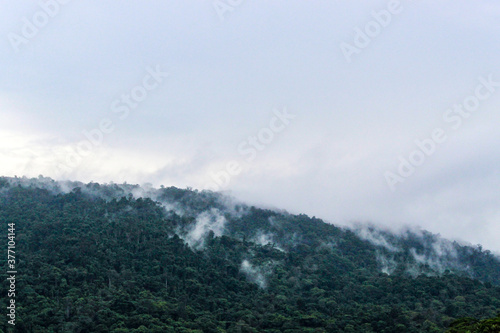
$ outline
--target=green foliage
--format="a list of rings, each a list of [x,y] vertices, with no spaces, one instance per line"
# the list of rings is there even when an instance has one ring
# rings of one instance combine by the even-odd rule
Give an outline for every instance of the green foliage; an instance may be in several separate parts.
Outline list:
[[[446,332],[451,333],[495,333],[500,332],[500,313],[497,317],[488,319],[480,320],[468,317],[457,320],[450,325],[450,329]]]
[[[0,221],[5,227],[9,223],[16,223],[18,272],[18,322],[15,328],[20,332],[269,332],[442,332],[453,322],[449,332],[493,332],[500,318],[479,321],[471,319],[454,320],[467,316],[482,318],[495,316],[500,306],[498,263],[492,255],[481,250],[463,250],[464,255],[472,256],[479,265],[470,264],[476,276],[490,282],[486,283],[449,272],[442,275],[423,275],[413,278],[401,269],[390,275],[380,273],[376,247],[354,233],[306,216],[236,205],[229,208],[220,194],[162,187],[152,198],[134,198],[128,193],[139,188],[133,185],[116,185],[82,184],[65,194],[52,182],[19,186],[4,178],[0,178]],[[203,248],[191,248],[183,239],[196,222],[198,214],[211,209],[220,210],[227,221],[223,235],[208,232]],[[273,236],[268,245],[256,240],[264,234]],[[419,240],[407,238],[406,246],[420,247]],[[245,260],[252,265],[246,272],[241,265]],[[402,253],[400,259],[405,265],[410,260]],[[6,297],[0,299],[0,307],[6,308]],[[0,328],[7,332],[7,324],[1,324]],[[176,206],[176,211],[164,207]]]

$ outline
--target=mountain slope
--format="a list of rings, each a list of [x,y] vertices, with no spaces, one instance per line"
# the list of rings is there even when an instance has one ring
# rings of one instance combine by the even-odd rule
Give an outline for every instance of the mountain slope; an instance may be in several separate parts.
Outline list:
[[[479,247],[462,246],[426,232],[408,231],[400,236],[371,227],[359,227],[352,230],[343,229],[314,218],[247,206],[216,193],[170,188],[153,189],[149,186],[84,184],[76,182],[57,182],[42,177],[38,179],[0,178],[0,219],[3,224],[16,223],[18,272],[18,319],[16,327],[19,332],[391,332],[441,332],[458,317],[493,317],[500,308],[500,262],[495,256]],[[6,306],[6,299],[2,299],[0,306]]]

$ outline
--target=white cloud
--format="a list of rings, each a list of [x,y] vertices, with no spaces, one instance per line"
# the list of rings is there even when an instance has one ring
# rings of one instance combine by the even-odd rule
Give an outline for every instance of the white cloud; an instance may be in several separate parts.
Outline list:
[[[497,191],[500,180],[498,137],[500,94],[491,99],[394,194],[389,192],[382,173],[396,164],[398,156],[411,151],[415,139],[422,138],[441,123],[444,110],[470,94],[478,76],[493,73],[500,78],[500,65],[498,61],[500,28],[498,21],[499,5],[493,1],[408,1],[402,14],[351,64],[347,65],[337,43],[350,38],[353,27],[366,23],[372,11],[386,7],[387,1],[351,2],[308,2],[292,0],[286,4],[261,1],[249,2],[239,7],[228,19],[221,23],[209,2],[195,6],[182,2],[126,3],[72,2],[18,54],[11,51],[6,37],[0,43],[7,52],[0,52],[0,111],[2,123],[0,130],[0,172],[5,175],[48,176],[86,181],[144,183],[200,187],[206,185],[208,173],[239,157],[236,146],[268,123],[271,110],[286,105],[298,118],[232,180],[229,189],[242,200],[283,208],[295,213],[308,213],[338,224],[362,220],[396,227],[406,224],[418,225],[447,237],[460,238],[500,251],[497,240],[500,202]],[[145,67],[160,64],[171,74],[163,86],[155,92],[70,174],[59,175],[57,164],[66,156],[58,153],[82,140],[82,131],[90,129],[110,113],[110,104],[142,79]],[[20,28],[22,17],[32,15],[39,5],[11,4],[0,15],[0,35]]]

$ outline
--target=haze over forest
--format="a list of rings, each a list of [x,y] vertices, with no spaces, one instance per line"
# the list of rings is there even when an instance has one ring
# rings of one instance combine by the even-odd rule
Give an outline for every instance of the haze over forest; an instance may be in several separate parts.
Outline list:
[[[478,246],[460,244],[423,230],[408,229],[398,234],[373,226],[359,225],[354,228],[342,228],[304,214],[296,215],[284,211],[251,206],[217,192],[165,187],[56,181],[49,178],[16,178],[0,177],[0,221],[9,232],[6,242],[13,252],[9,260],[0,259],[0,266],[9,268],[6,284],[7,296],[0,298],[0,308],[7,309],[7,321],[0,322],[0,332],[223,333],[353,333],[404,332],[491,333],[500,329],[500,259],[488,250]]]

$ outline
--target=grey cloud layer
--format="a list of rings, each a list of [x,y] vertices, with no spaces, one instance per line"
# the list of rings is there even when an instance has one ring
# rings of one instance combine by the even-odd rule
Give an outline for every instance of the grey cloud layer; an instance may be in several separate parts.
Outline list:
[[[388,225],[415,224],[448,237],[462,238],[500,251],[495,235],[500,232],[499,149],[500,94],[491,95],[456,131],[448,132],[448,139],[392,194],[383,173],[398,167],[398,156],[409,155],[415,148],[415,141],[431,137],[433,129],[442,125],[445,111],[473,94],[478,77],[492,75],[500,81],[498,4],[490,1],[401,1],[402,10],[348,64],[339,44],[354,41],[357,26],[362,29],[375,18],[372,13],[387,9],[390,1],[281,2],[243,1],[221,20],[211,1],[194,4],[181,1],[120,1],[58,1],[60,10],[16,51],[9,40],[9,33],[22,34],[25,16],[32,23],[34,15],[44,9],[38,3],[8,2],[0,15],[0,116],[0,143],[1,175],[57,176],[57,166],[65,155],[59,155],[87,138],[83,132],[93,130],[110,113],[110,105],[143,81],[146,67],[159,65],[170,76],[119,123],[86,158],[63,177],[85,181],[146,182],[201,188],[211,181],[210,174],[225,169],[228,162],[239,157],[237,146],[268,125],[275,109],[285,106],[298,117],[246,166],[226,186],[239,198],[318,216],[342,225],[354,220],[371,221]]]

